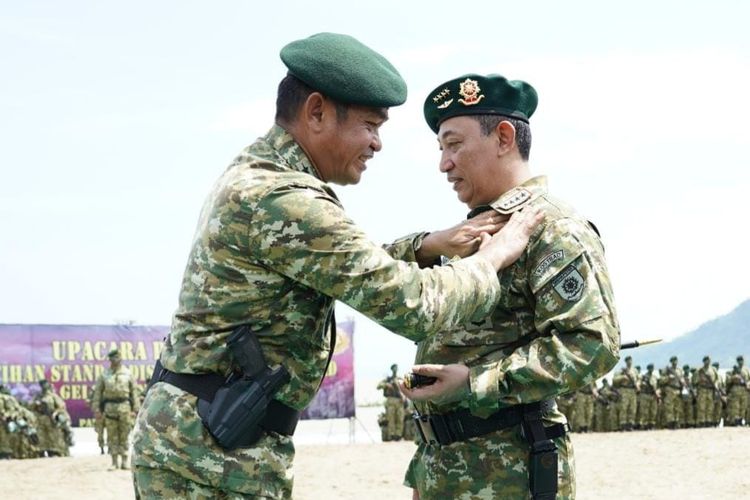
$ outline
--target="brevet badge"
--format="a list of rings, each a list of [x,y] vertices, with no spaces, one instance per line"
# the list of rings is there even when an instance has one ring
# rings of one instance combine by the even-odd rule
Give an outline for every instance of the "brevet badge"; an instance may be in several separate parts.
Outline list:
[[[464,98],[458,101],[466,106],[476,105],[486,96],[478,94],[481,90],[476,80],[467,79],[460,83],[460,87],[459,94]]]

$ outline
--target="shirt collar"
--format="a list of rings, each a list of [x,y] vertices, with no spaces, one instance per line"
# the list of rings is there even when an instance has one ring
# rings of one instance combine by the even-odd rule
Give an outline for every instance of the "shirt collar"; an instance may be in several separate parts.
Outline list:
[[[321,176],[303,149],[287,131],[278,125],[273,125],[264,138],[264,139],[279,155],[291,169],[311,175],[318,179],[322,180]]]

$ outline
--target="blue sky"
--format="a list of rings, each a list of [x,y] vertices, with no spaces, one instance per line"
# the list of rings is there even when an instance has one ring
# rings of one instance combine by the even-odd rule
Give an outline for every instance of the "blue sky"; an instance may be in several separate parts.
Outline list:
[[[210,186],[236,153],[271,126],[276,85],[286,72],[277,53],[286,42],[325,30],[351,34],[391,58],[409,84],[409,101],[391,112],[391,120],[383,129],[384,150],[370,164],[361,185],[337,189],[349,214],[379,243],[407,233],[453,225],[466,212],[437,168],[438,153],[434,136],[422,121],[421,106],[427,92],[445,80],[470,72],[497,73],[531,82],[540,93],[539,108],[533,118],[532,172],[549,176],[551,190],[596,223],[604,236],[624,338],[673,337],[729,310],[750,295],[746,250],[750,185],[747,118],[750,114],[750,41],[746,26],[750,11],[744,2],[594,2],[377,2],[360,8],[351,2],[7,2],[0,13],[0,135],[0,323],[108,323],[129,319],[141,324],[168,324],[176,305],[179,285],[198,212]],[[367,378],[385,374],[392,360],[407,367],[414,353],[410,343],[385,332],[371,322],[358,317],[358,373]]]

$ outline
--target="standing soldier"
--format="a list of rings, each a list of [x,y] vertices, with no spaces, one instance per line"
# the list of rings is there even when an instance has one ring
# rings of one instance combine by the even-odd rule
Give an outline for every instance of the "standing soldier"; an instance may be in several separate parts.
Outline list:
[[[385,398],[385,424],[387,428],[383,435],[388,437],[387,441],[396,441],[401,440],[403,434],[404,418],[405,413],[404,408],[404,399],[398,387],[398,366],[394,364],[390,366],[392,374],[378,384],[377,388],[382,391]]]
[[[95,388],[90,391],[89,404],[91,410],[94,418],[94,429],[97,436],[97,440],[101,455],[105,454],[104,446],[105,442],[105,430],[104,419],[102,414],[94,403],[95,392]]]
[[[686,385],[684,377],[678,365],[678,359],[675,355],[670,358],[670,365],[664,369],[664,376],[659,379],[659,385],[663,398],[664,423],[667,428],[674,429],[678,428],[682,419],[683,405],[681,394]]]
[[[728,394],[728,418],[724,425],[738,426],[742,425],[745,412],[745,407],[747,403],[747,393],[748,381],[743,375],[740,365],[735,365],[731,373],[727,375],[726,383]],[[742,357],[737,357],[738,362]]]
[[[16,419],[18,414],[18,403],[5,386],[0,383],[0,459],[9,459],[13,457],[13,435],[18,431],[18,427],[16,423]]]
[[[703,361],[703,366],[697,370],[693,377],[693,381],[696,392],[696,426],[701,427],[709,427],[712,421],[712,417],[714,400],[715,395],[718,390],[717,385],[718,374],[711,364],[710,356],[704,356]]]
[[[744,363],[744,357],[740,354],[737,358],[737,363],[740,372],[746,384],[747,390],[746,394],[744,398],[743,407],[741,410],[743,415],[745,419],[745,424],[750,426],[750,369]]]
[[[631,431],[635,426],[637,395],[640,389],[640,382],[636,371],[632,365],[632,357],[628,355],[625,359],[626,365],[613,379],[613,386],[620,394],[619,423],[620,430]]]
[[[717,427],[720,425],[722,418],[726,418],[724,414],[727,406],[726,392],[725,377],[723,377],[720,371],[720,362],[713,362],[712,365],[716,372],[717,377],[717,381],[716,385],[718,390],[714,393],[714,403],[711,414],[712,416],[711,421],[713,426]]]
[[[577,391],[574,404],[575,424],[575,428],[577,432],[585,433],[593,429],[594,405],[594,400],[600,396],[594,382]]]
[[[40,442],[37,430],[37,418],[34,412],[30,410],[19,402],[17,406],[17,417],[15,422],[17,425],[17,432],[14,433],[12,439],[13,445],[13,458],[25,459],[32,458],[38,458],[40,454],[38,446]]]
[[[110,361],[110,369],[105,371],[97,381],[94,393],[94,402],[95,410],[103,414],[107,435],[107,447],[112,459],[112,468],[128,469],[128,439],[136,409],[136,402],[135,385],[130,372],[121,363],[121,357],[118,349],[114,349],[107,354]],[[120,460],[118,465],[118,456]]]
[[[695,411],[696,407],[696,392],[695,394],[693,375],[696,369],[691,369],[686,363],[683,367],[683,377],[685,381],[685,386],[682,391],[683,411],[682,426],[686,428],[696,427]]]
[[[603,378],[601,387],[598,391],[598,395],[595,402],[595,415],[594,432],[608,432],[612,430],[611,407],[614,406],[613,400],[614,398],[614,394],[607,378]]]
[[[641,376],[641,390],[639,398],[640,416],[639,424],[641,429],[650,430],[654,429],[656,425],[656,419],[659,402],[661,401],[661,392],[658,386],[658,378],[655,372],[653,363],[647,364],[647,372]]]
[[[63,399],[56,394],[46,379],[40,379],[39,384],[41,392],[36,395],[31,403],[31,407],[37,416],[37,430],[39,437],[39,447],[40,453],[50,456],[69,456],[69,442],[71,433],[69,428],[70,418]]]

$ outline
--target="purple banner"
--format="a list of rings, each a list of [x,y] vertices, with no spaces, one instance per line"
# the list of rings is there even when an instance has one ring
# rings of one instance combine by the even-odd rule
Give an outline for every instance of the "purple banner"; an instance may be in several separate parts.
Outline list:
[[[0,382],[9,388],[14,396],[23,401],[29,401],[40,389],[37,381],[45,377],[65,401],[74,426],[89,426],[93,424],[93,417],[88,402],[97,379],[108,366],[107,352],[116,347],[121,353],[123,365],[129,368],[137,384],[143,388],[151,376],[155,360],[160,354],[163,339],[170,329],[165,326],[93,325],[50,325],[0,324]],[[335,352],[319,393],[304,413],[303,419],[340,418],[354,416],[354,389],[352,337],[354,328],[353,320],[338,324],[338,338]]]
[[[335,351],[318,393],[302,414],[302,419],[315,419],[346,418],[355,416],[353,354],[354,319],[343,322],[337,322],[337,337]]]
[[[121,353],[123,365],[129,368],[136,383],[143,388],[151,376],[155,359],[159,355],[162,345],[162,340],[168,331],[168,327],[160,326],[98,325],[0,325],[0,382],[9,387],[13,395],[23,401],[27,401],[40,391],[38,381],[45,377],[65,401],[74,426],[88,426],[92,424],[92,412],[87,404],[98,376],[110,365],[106,354],[116,347]]]

